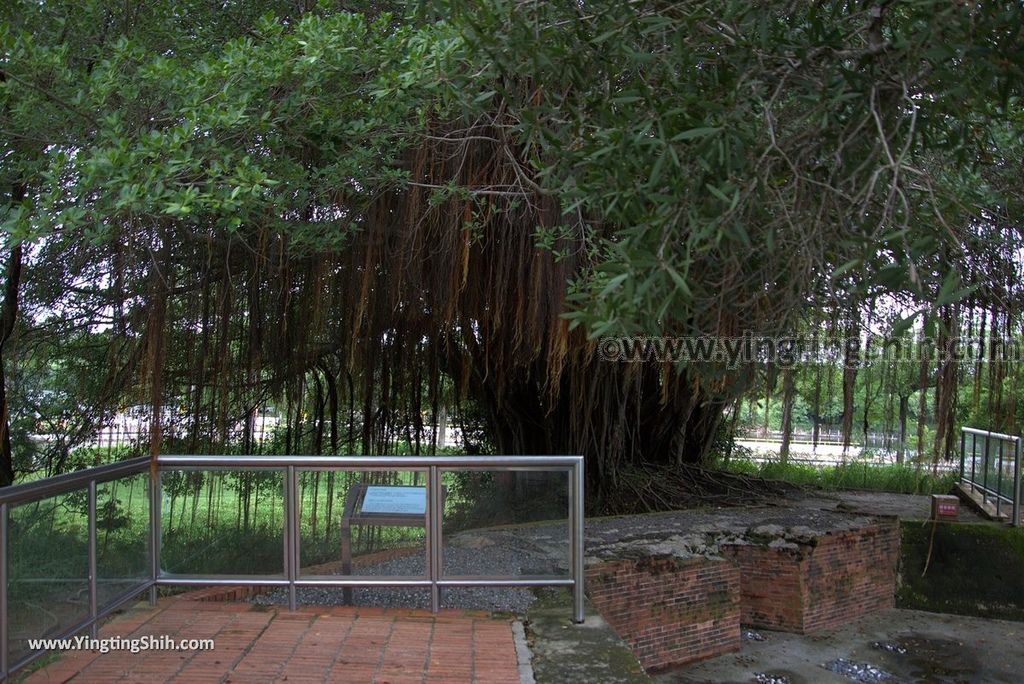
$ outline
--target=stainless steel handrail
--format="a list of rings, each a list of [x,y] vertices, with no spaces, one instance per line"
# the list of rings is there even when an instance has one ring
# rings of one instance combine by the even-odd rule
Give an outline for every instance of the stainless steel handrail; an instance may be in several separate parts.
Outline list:
[[[541,471],[546,466],[555,466],[562,470],[583,464],[583,456],[386,456],[355,456],[255,455],[225,456],[195,455],[160,455],[157,460],[160,468],[223,468],[232,469],[301,467],[320,469],[358,469],[371,468],[387,470],[428,469],[432,466],[444,469],[492,469],[507,470],[518,468],[529,471]]]
[[[149,472],[150,458],[142,457],[3,488],[0,492],[0,679],[6,681],[11,674],[42,655],[42,650],[28,654],[11,663],[9,645],[10,635],[8,618],[9,602],[9,568],[8,548],[10,539],[9,516],[12,506],[29,503],[84,489],[87,494],[87,583],[89,598],[86,618],[80,623],[69,628],[52,638],[62,639],[87,629],[91,636],[96,636],[99,621],[132,598],[153,585],[153,577],[139,579],[138,586],[100,605],[98,593],[97,510],[97,485],[125,477]],[[151,515],[148,524],[152,527],[153,520]]]
[[[968,427],[961,427],[962,432],[984,436],[994,439],[1008,441],[1018,441],[1022,438],[1018,436],[994,432],[986,430]]]
[[[95,481],[97,484],[145,471],[149,468],[150,461],[149,457],[141,457],[110,464],[90,468],[0,489],[0,503],[14,504],[47,498],[74,490],[87,487],[90,481]]]
[[[137,595],[149,590],[151,602],[155,602],[157,586],[261,585],[287,587],[290,609],[296,608],[298,587],[375,587],[398,586],[430,588],[432,611],[439,610],[442,587],[571,587],[573,598],[573,621],[580,624],[584,618],[584,457],[580,456],[203,456],[168,455],[158,457],[155,470],[151,458],[143,457],[0,489],[0,679],[7,680],[13,672],[35,660],[42,652],[28,654],[12,664],[9,651],[8,578],[9,513],[13,505],[40,500],[84,488],[87,492],[89,617],[58,635],[60,639],[88,629],[94,637],[100,620]],[[423,577],[397,577],[299,578],[299,521],[298,470],[416,470],[427,472],[427,574]],[[442,576],[442,470],[541,471],[569,473],[570,577]],[[284,575],[275,577],[231,575],[205,576],[167,574],[160,570],[161,514],[162,493],[159,473],[167,469],[208,470],[275,469],[285,473]],[[151,473],[149,497],[149,533],[150,577],[139,580],[138,586],[102,604],[98,602],[96,533],[97,513],[97,484],[145,472]]]
[[[154,569],[153,585],[262,585],[287,587],[289,608],[297,607],[297,588],[305,586],[357,587],[376,586],[422,586],[430,589],[432,612],[440,610],[440,588],[451,586],[570,586],[573,591],[573,620],[580,624],[584,619],[584,465],[582,456],[308,456],[302,455],[256,456],[160,455],[157,459],[160,471],[172,469],[210,470],[266,469],[283,470],[285,475],[283,540],[284,576],[166,575]],[[322,578],[302,580],[298,577],[299,549],[298,470],[418,470],[427,472],[427,503],[426,524],[427,570],[424,578]],[[567,472],[569,477],[570,574],[568,578],[506,577],[442,578],[442,503],[440,474],[442,470],[541,471]],[[153,496],[155,526],[159,524],[160,496]]]
[[[961,427],[960,459],[960,481],[970,485],[972,491],[981,491],[983,503],[991,496],[995,501],[997,516],[1001,513],[1002,501],[1011,504],[1012,516],[1011,525],[1021,526],[1021,499],[1022,495],[1021,474],[1021,437],[969,427]],[[1007,443],[1013,444],[1013,481],[1010,488],[1011,495],[1004,494],[1002,490],[1002,473],[1009,460],[1002,446]],[[996,458],[998,475],[996,489],[991,488],[988,481],[989,463],[989,443],[991,439],[999,443],[999,452]],[[978,482],[975,466],[978,458],[977,449],[979,438],[981,438],[984,469],[981,482]],[[971,435],[971,473],[967,474],[967,435]]]

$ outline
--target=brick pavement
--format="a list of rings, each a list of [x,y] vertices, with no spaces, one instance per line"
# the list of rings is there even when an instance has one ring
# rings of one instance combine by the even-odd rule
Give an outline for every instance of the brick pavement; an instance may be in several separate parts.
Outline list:
[[[25,681],[32,684],[71,682],[78,684],[118,682],[235,683],[287,682],[298,684],[337,682],[348,684],[519,683],[511,622],[480,612],[447,610],[435,615],[421,610],[308,606],[292,612],[284,608],[241,603],[205,602],[165,597],[156,608],[141,603],[102,626],[100,637],[136,638],[144,635],[215,639],[215,651],[111,651],[106,654],[83,651],[66,651],[60,659],[30,674]]]

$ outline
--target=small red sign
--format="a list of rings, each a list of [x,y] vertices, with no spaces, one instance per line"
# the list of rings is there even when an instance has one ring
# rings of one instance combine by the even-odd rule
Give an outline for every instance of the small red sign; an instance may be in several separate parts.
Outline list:
[[[959,509],[960,503],[958,497],[947,495],[932,495],[932,514],[934,519],[951,520],[957,520],[959,513]]]

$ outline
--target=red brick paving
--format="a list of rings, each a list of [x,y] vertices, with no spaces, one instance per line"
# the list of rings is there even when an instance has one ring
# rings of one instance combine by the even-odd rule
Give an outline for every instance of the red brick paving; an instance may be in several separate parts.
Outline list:
[[[287,682],[291,684],[321,684],[327,682],[393,684],[519,683],[519,677],[510,621],[491,618],[482,612],[444,611],[435,616],[426,611],[343,607],[301,607],[297,612],[243,603],[213,603],[178,599],[164,599],[155,608],[142,603],[102,627],[100,637],[138,638],[144,635],[215,639],[214,651],[111,651],[106,654],[88,651],[65,652],[59,660],[27,676],[27,683],[173,682],[177,684]]]

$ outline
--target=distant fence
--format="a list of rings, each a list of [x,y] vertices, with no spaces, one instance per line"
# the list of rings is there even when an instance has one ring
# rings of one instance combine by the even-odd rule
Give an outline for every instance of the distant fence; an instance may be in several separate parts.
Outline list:
[[[892,433],[869,432],[866,436],[861,433],[851,435],[850,446],[871,449],[889,449],[896,448],[899,443],[899,435]],[[790,443],[814,443],[822,445],[843,445],[842,431],[837,429],[827,429],[823,428],[818,431],[816,437],[813,431],[794,431],[790,433]],[[753,441],[783,441],[784,432],[761,429],[749,429],[740,431],[737,435],[738,439]]]
[[[993,503],[998,517],[1011,508],[1012,525],[1020,526],[1021,480],[1021,437],[965,427],[961,431],[960,460],[960,482],[981,494],[983,503]]]
[[[914,461],[906,461],[899,463],[893,460],[886,460],[862,458],[850,458],[845,460],[806,458],[790,455],[785,462],[790,465],[806,466],[818,468],[853,467],[862,467],[866,469],[891,466],[903,466],[909,468],[915,468],[918,464]],[[934,470],[940,473],[958,472],[958,464],[945,462],[936,463],[922,463],[920,469],[930,471]],[[755,463],[776,463],[781,461],[778,455],[767,455],[762,453],[754,452],[744,458]]]

